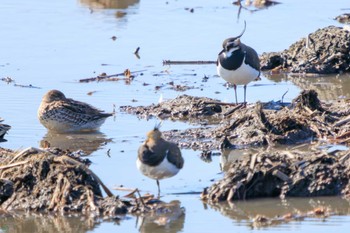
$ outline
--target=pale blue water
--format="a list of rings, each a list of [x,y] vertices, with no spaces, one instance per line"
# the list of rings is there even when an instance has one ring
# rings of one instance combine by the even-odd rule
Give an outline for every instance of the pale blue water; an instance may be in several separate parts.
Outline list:
[[[224,38],[241,33],[244,19],[247,23],[247,29],[242,40],[256,49],[258,53],[283,50],[292,43],[319,28],[331,25],[341,25],[332,19],[345,11],[341,9],[350,7],[348,0],[330,1],[323,0],[317,1],[285,0],[273,7],[254,12],[242,10],[239,21],[237,17],[238,7],[231,5],[232,1],[124,1],[98,1],[114,3],[113,7],[95,7],[97,1],[77,1],[67,0],[55,1],[33,0],[24,1],[14,0],[2,0],[0,7],[0,29],[1,35],[0,78],[11,77],[19,85],[31,85],[39,88],[24,88],[0,81],[0,116],[13,127],[6,136],[7,142],[0,144],[4,148],[19,149],[31,146],[38,147],[41,140],[50,138],[46,130],[37,120],[36,112],[44,93],[51,89],[59,89],[68,97],[87,102],[106,111],[112,111],[116,105],[117,117],[108,119],[101,129],[101,134],[78,137],[51,137],[51,142],[74,148],[74,143],[86,144],[91,152],[92,168],[110,188],[121,185],[132,188],[138,187],[145,191],[156,192],[156,182],[144,177],[137,171],[135,164],[137,148],[144,139],[145,133],[155,125],[156,120],[145,120],[119,112],[119,105],[146,105],[158,102],[161,95],[165,99],[173,98],[183,93],[220,99],[224,101],[234,101],[233,89],[227,90],[222,79],[216,76],[216,65],[163,66],[162,60],[215,60]],[[243,231],[252,231],[247,222],[228,217],[201,202],[198,195],[169,195],[169,193],[194,191],[199,192],[221,177],[218,157],[213,157],[211,164],[200,160],[198,151],[183,150],[185,168],[175,177],[161,182],[165,201],[180,200],[186,211],[181,232],[211,232],[220,228],[222,232]],[[284,101],[291,101],[301,89],[310,86],[322,91],[321,98],[326,100],[349,97],[348,75],[333,78],[334,82],[321,78],[306,82],[295,78],[272,81],[263,76],[261,81],[249,84],[247,91],[248,102],[278,100],[287,91]],[[266,229],[307,232],[313,230],[320,232],[335,230],[343,231],[349,227],[349,216],[336,216],[326,220],[314,219],[280,225]],[[132,83],[127,86],[124,81],[79,83],[79,79],[92,77],[104,72],[111,74],[121,73],[127,68],[133,71],[143,70],[141,75],[137,75]],[[108,222],[99,224],[91,232],[121,231],[137,232],[135,225],[136,218],[132,217],[117,224]],[[164,121],[162,130],[192,128],[185,123]],[[195,87],[185,92],[177,92],[170,89],[170,82]],[[140,60],[132,53],[140,46]],[[243,89],[238,87],[239,98],[243,98]],[[208,82],[202,82],[204,75],[209,77]],[[193,14],[184,8],[194,8]],[[178,231],[178,226],[167,230]],[[159,90],[155,90],[155,86],[164,86]],[[252,208],[261,202],[253,202]],[[86,94],[92,91],[97,91],[91,95]],[[111,157],[106,156],[109,149]],[[274,208],[274,203],[268,208]]]

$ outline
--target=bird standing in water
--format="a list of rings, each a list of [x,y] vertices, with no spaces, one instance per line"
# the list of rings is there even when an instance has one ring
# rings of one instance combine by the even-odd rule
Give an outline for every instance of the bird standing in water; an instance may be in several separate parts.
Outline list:
[[[245,22],[244,30],[239,36],[226,39],[222,44],[223,50],[218,54],[217,65],[217,71],[218,75],[228,82],[233,84],[235,93],[236,104],[238,103],[237,98],[237,85],[244,85],[244,104],[246,101],[246,88],[247,84],[254,80],[258,78],[260,74],[260,63],[258,55],[256,51],[252,48],[244,44],[240,41],[240,37],[244,34],[246,28],[246,24]]]
[[[40,106],[38,110],[38,116],[39,120],[47,129],[59,132],[89,131],[98,130],[101,125],[105,122],[106,118],[113,115],[112,113],[106,113],[88,104],[68,98],[61,92],[57,90],[51,90],[45,94],[43,98]]]
[[[142,174],[157,181],[158,191],[158,197],[160,194],[160,189],[159,180],[161,179],[168,178],[174,176],[182,169],[184,164],[184,160],[181,154],[179,147],[174,143],[167,141],[162,138],[162,134],[159,129],[160,125],[158,123],[155,128],[147,133],[147,137],[143,144],[139,147],[138,152],[138,157],[136,162],[138,170],[140,170]]]

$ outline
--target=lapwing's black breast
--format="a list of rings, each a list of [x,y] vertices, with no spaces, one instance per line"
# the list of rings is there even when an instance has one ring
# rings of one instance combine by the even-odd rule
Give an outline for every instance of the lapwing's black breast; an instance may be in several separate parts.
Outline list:
[[[222,67],[228,70],[235,70],[239,68],[242,64],[245,55],[241,49],[234,51],[230,57],[225,57],[223,53],[220,54],[218,59]]]
[[[138,157],[141,162],[147,165],[152,166],[156,166],[160,164],[163,160],[165,156],[165,153],[162,153],[155,148],[148,148],[150,147],[146,144],[142,144],[144,145],[141,145],[138,151]]]

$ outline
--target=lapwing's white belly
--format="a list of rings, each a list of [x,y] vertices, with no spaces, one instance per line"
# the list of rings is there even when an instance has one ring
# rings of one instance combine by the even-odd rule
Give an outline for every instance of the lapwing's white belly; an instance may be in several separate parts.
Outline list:
[[[217,67],[217,71],[218,75],[224,79],[226,81],[233,84],[240,85],[246,85],[257,78],[259,74],[259,71],[251,67],[244,63],[244,60],[243,63],[238,69],[234,70],[228,70],[222,67],[220,63],[219,63]]]
[[[157,166],[151,166],[144,164],[138,159],[136,160],[137,167],[142,173],[144,175],[150,178],[155,179],[157,180],[171,177],[175,175],[179,172],[180,168],[179,170],[175,165],[171,164],[166,158]]]

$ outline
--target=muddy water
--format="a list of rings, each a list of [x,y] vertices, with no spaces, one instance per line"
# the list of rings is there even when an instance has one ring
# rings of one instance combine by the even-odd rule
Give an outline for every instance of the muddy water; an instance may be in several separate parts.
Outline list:
[[[214,2],[190,1],[93,1],[86,0],[76,1],[69,0],[50,2],[35,0],[27,1],[3,0],[0,9],[1,52],[0,63],[0,78],[9,77],[15,81],[11,83],[0,81],[0,115],[12,128],[6,138],[8,142],[0,143],[2,147],[16,149],[32,146],[38,147],[45,140],[55,145],[74,150],[81,147],[93,162],[92,168],[110,188],[121,186],[141,189],[145,192],[156,192],[156,182],[144,177],[137,171],[135,164],[137,148],[144,139],[145,133],[155,125],[156,120],[142,120],[118,111],[119,105],[146,105],[158,102],[159,98],[169,99],[183,93],[220,99],[224,101],[232,101],[234,97],[232,89],[227,90],[224,81],[216,75],[215,65],[162,66],[162,60],[215,60],[224,38],[242,32],[243,20],[247,20],[247,29],[242,40],[256,49],[258,53],[282,50],[294,42],[321,27],[340,24],[331,19],[349,9],[348,0],[333,2],[324,0],[313,2],[286,0],[279,5],[257,11],[253,8],[243,9],[237,21],[238,8],[229,1]],[[162,231],[174,232],[215,231],[219,225],[223,232],[237,230],[245,232],[251,231],[250,217],[257,213],[275,215],[291,208],[302,211],[306,208],[312,209],[318,202],[333,206],[339,210],[339,215],[331,217],[325,221],[313,218],[298,222],[286,223],[269,228],[273,230],[297,230],[303,232],[314,230],[321,232],[332,230],[343,230],[349,227],[348,203],[338,198],[288,200],[286,205],[279,200],[258,200],[240,203],[235,206],[209,206],[202,203],[197,194],[187,195],[181,193],[198,192],[222,176],[219,157],[213,157],[211,163],[200,160],[198,151],[182,150],[186,161],[184,169],[175,177],[161,182],[162,194],[165,201],[179,200],[187,213],[163,228],[149,221],[130,216],[119,222],[105,222],[92,226],[89,219],[77,217],[64,218],[44,217],[30,214],[26,217],[0,219],[0,232],[70,231],[79,232],[97,232],[116,231],[141,232]],[[59,89],[69,97],[84,101],[107,111],[117,110],[117,117],[108,119],[97,134],[54,135],[48,132],[36,119],[36,112],[43,94],[53,88]],[[322,100],[331,100],[350,97],[348,75],[329,77],[318,77],[308,80],[298,77],[266,76],[261,81],[250,84],[247,90],[248,102],[278,100],[286,93],[284,100],[289,102],[304,88],[313,87],[320,91]],[[113,74],[121,73],[127,68],[138,73],[130,84],[123,81],[79,83],[78,80],[95,76],[102,73]],[[183,129],[193,126],[178,122],[164,121],[162,130]],[[190,87],[184,92],[174,91],[170,83]],[[244,97],[241,86],[238,90],[239,98]],[[140,46],[139,59],[133,52]],[[125,193],[115,191],[115,194],[124,195]]]

